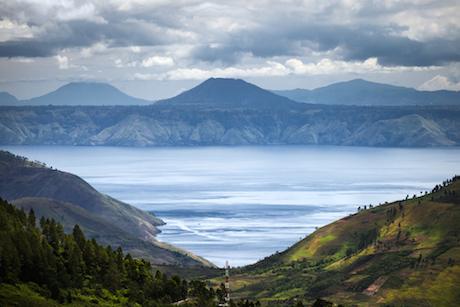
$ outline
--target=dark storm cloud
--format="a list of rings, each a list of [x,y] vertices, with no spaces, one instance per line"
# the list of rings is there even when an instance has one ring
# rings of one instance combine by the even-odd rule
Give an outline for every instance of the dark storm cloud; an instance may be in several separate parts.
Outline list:
[[[392,2],[382,1],[377,3],[357,2],[358,8],[352,3],[337,0],[325,1],[312,1],[277,4],[277,2],[255,1],[251,8],[244,10],[244,2],[235,1],[232,7],[225,6],[225,2],[175,1],[171,3],[155,4],[147,2],[118,2],[129,6],[122,9],[112,4],[88,1],[59,1],[45,9],[40,6],[11,0],[0,8],[1,19],[28,25],[34,34],[27,37],[13,37],[0,42],[0,57],[42,57],[54,55],[67,48],[83,48],[102,42],[109,47],[174,45],[185,44],[192,47],[189,56],[190,61],[237,63],[245,55],[261,58],[282,57],[310,57],[312,52],[328,53],[344,60],[365,60],[369,58],[377,58],[380,64],[388,66],[428,66],[460,61],[460,34],[455,34],[460,27],[455,20],[456,1],[447,0],[418,3]],[[233,30],[217,26],[225,17],[235,24],[250,24]],[[446,23],[440,26],[439,14],[429,14],[439,8],[443,14],[453,7]],[[406,33],[411,32],[423,33],[430,25],[434,25],[434,32],[421,38]],[[452,35],[447,31],[436,33],[436,28],[450,28]],[[399,14],[407,14],[406,18],[393,19]],[[421,15],[425,20],[417,20]]]
[[[135,20],[128,20],[117,23],[110,23],[100,24],[82,20],[74,21],[60,22],[47,27],[44,31],[35,37],[0,42],[0,57],[41,57],[54,55],[64,48],[88,47],[99,42],[103,42],[112,47],[119,47],[137,45],[141,45],[152,46],[161,44],[165,44],[172,41],[165,33],[160,33],[161,31],[153,28],[149,25]]]
[[[206,61],[226,61],[230,63],[237,62],[240,55],[246,53],[259,57],[288,56],[308,56],[308,50],[326,52],[338,48],[337,54],[346,60],[365,60],[376,56],[380,64],[392,66],[396,65],[405,66],[429,66],[460,61],[460,39],[436,38],[421,42],[403,36],[399,36],[391,33],[401,32],[401,27],[381,27],[371,26],[347,27],[336,25],[325,25],[305,24],[297,27],[288,26],[269,29],[259,29],[233,35],[218,47],[211,47],[206,45],[198,46],[193,53],[196,58]]]
[[[0,57],[43,57],[57,54],[60,50],[68,48],[89,47],[94,44],[102,42],[111,47],[120,47],[137,45],[142,46],[153,46],[173,43],[180,38],[177,18],[171,18],[174,6],[167,6],[161,10],[144,10],[140,8],[124,11],[117,10],[109,5],[98,7],[95,16],[83,16],[60,18],[59,13],[52,12],[58,8],[51,7],[47,10],[20,2],[10,1],[0,8],[0,20],[7,20],[20,24],[24,24],[34,30],[34,35],[30,37],[9,40],[0,42]],[[63,13],[72,14],[72,8],[64,8]],[[83,4],[91,2],[80,2]],[[177,31],[171,34],[170,31]]]

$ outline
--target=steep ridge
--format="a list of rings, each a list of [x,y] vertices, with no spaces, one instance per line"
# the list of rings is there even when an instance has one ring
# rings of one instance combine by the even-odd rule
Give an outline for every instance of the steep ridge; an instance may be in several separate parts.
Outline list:
[[[108,196],[100,193],[79,177],[75,175],[49,168],[37,162],[31,162],[25,158],[16,156],[4,151],[0,151],[0,196],[16,205],[25,209],[33,208],[41,216],[52,217],[64,224],[68,231],[77,223],[93,238],[96,238],[103,243],[122,247],[135,256],[146,258],[156,264],[197,265],[211,265],[207,261],[179,249],[157,241],[154,236],[159,232],[157,227],[165,223],[150,213],[138,209]]]
[[[460,300],[460,210],[460,176],[436,186],[430,193],[411,196],[403,200],[385,204],[360,208],[358,212],[318,229],[285,251],[268,257],[260,262],[242,269],[232,276],[233,293],[234,297],[245,297],[260,298],[271,302],[271,306],[284,302],[303,301],[308,303],[319,297],[338,303],[344,304],[370,306],[456,306]]]
[[[343,145],[364,146],[419,147],[460,145],[460,107],[372,107],[303,105],[303,109],[236,108],[232,107],[228,108],[175,106],[166,104],[146,106],[118,106],[96,107],[82,106],[0,107],[0,145],[104,145],[127,146],[186,146],[209,145],[266,145],[275,144],[318,145]]]
[[[443,90],[435,91],[419,91],[413,88],[404,87],[372,82],[361,79],[355,79],[350,81],[334,83],[330,85],[310,90],[304,89],[300,89],[273,91],[275,93],[289,98],[293,100],[309,103],[340,105],[394,106],[415,105],[460,105],[460,92]]]

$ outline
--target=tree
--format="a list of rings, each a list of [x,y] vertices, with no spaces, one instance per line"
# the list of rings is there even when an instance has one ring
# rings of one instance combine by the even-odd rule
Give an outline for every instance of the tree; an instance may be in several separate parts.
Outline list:
[[[31,227],[35,227],[36,225],[36,217],[33,209],[31,208],[28,215],[28,226]]]
[[[83,250],[85,245],[86,239],[81,229],[78,224],[76,224],[73,229],[72,234],[75,241],[81,250]]]

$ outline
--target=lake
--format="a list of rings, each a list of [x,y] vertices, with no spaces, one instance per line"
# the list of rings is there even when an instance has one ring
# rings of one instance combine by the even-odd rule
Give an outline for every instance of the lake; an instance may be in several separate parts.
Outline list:
[[[159,240],[180,246],[206,258],[221,267],[227,259],[233,267],[252,263],[277,251],[281,251],[321,226],[356,211],[358,206],[381,203],[399,199],[431,189],[434,185],[460,172],[460,148],[403,149],[320,146],[203,147],[153,148],[44,146],[2,146],[11,152],[44,162],[53,167],[79,175],[100,191],[145,210],[150,210],[165,221]]]

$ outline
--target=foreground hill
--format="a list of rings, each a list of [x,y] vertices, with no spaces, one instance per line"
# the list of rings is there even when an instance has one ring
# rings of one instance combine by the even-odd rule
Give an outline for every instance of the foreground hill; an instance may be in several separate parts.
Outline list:
[[[32,209],[27,213],[0,199],[0,306],[31,306],[36,307],[69,306],[173,306],[175,302],[187,302],[182,306],[197,307],[208,307],[215,306],[219,298],[219,293],[207,287],[203,282],[183,280],[177,276],[169,277],[158,271],[154,274],[151,264],[143,259],[134,259],[120,248],[115,249],[98,244],[95,240],[88,240],[78,225],[73,226],[70,234],[64,234],[63,226],[52,219],[42,218],[38,221]]]
[[[31,162],[24,158],[16,156],[4,151],[0,151],[0,197],[1,197],[26,210],[34,209],[38,216],[53,218],[64,224],[65,230],[70,231],[75,224],[79,224],[90,238],[96,238],[100,243],[115,246],[121,246],[136,257],[142,257],[156,264],[194,265],[211,264],[197,257],[187,256],[185,252],[157,241],[154,236],[159,232],[157,226],[165,224],[152,214],[138,209],[108,196],[100,193],[79,177],[68,173],[49,168],[37,162]]]
[[[296,301],[309,302],[318,297],[346,305],[380,306],[458,306],[460,302],[460,222],[460,177],[454,177],[452,181],[447,181],[435,187],[431,193],[418,197],[414,196],[397,202],[363,208],[358,212],[319,229],[287,250],[269,257],[254,265],[242,269],[231,278],[233,296],[238,297],[249,297],[270,301],[270,306]]]
[[[302,102],[335,105],[352,105],[375,106],[394,106],[417,105],[460,105],[460,92],[443,90],[435,91],[419,91],[415,89],[366,81],[361,79],[357,79],[349,81],[336,83],[323,87],[311,90],[304,89],[300,89],[273,91],[275,93],[289,98],[293,100]]]
[[[72,82],[61,87],[50,93],[37,97],[28,100],[24,100],[17,104],[28,105],[108,105],[143,105],[152,103],[152,102],[130,96],[122,92],[113,86],[105,83],[89,82]]]

